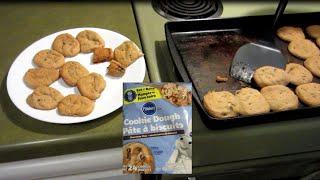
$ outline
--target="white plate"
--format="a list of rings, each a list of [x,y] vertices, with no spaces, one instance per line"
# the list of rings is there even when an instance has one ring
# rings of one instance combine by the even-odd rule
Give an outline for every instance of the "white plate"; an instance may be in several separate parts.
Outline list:
[[[36,53],[44,49],[50,49],[53,41],[58,34],[69,33],[75,37],[79,32],[88,29],[97,32],[105,41],[105,47],[110,47],[113,49],[120,45],[123,42],[130,39],[120,34],[109,30],[94,28],[76,28],[62,31],[49,35],[33,43],[22,52],[19,55],[12,64],[7,77],[7,87],[8,93],[15,106],[27,115],[39,120],[52,123],[67,124],[83,122],[98,118],[108,114],[116,110],[122,106],[122,82],[142,82],[144,79],[146,68],[145,63],[145,59],[142,57],[127,68],[124,76],[120,78],[114,78],[106,75],[107,68],[109,62],[94,64],[91,63],[92,53],[86,54],[81,53],[74,57],[70,58],[66,58],[66,61],[74,60],[80,63],[84,66],[91,72],[102,74],[106,82],[106,88],[102,93],[100,98],[96,100],[94,109],[92,113],[83,117],[77,117],[63,116],[58,114],[57,109],[47,111],[39,110],[30,107],[26,102],[27,96],[34,91],[25,85],[23,77],[27,69],[36,67],[33,63],[33,58]],[[61,78],[49,86],[55,88],[58,90],[65,96],[69,94],[79,93],[77,88],[66,85]]]

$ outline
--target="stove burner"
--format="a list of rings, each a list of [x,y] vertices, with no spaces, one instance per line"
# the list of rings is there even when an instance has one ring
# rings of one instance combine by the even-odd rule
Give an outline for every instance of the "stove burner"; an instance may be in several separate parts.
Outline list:
[[[174,20],[195,19],[201,19],[212,18],[220,16],[222,12],[222,4],[220,0],[152,0],[152,3],[153,7],[157,13],[166,18],[170,20]]]

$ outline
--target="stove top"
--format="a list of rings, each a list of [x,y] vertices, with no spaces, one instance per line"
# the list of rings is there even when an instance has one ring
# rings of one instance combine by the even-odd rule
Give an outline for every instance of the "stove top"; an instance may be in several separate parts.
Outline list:
[[[207,129],[202,122],[200,113],[194,105],[193,110],[193,155],[193,166],[200,169],[213,166],[218,168],[227,166],[231,168],[234,164],[242,162],[248,162],[254,159],[280,159],[277,157],[287,157],[287,155],[292,155],[312,152],[320,150],[320,142],[318,138],[320,135],[320,119],[316,118],[300,119],[288,122],[279,122],[231,129],[218,131]],[[179,76],[175,70],[171,57],[167,48],[164,29],[164,25],[168,20],[156,12],[149,1],[134,1],[133,5],[135,13],[143,48],[147,63],[150,78],[152,82],[180,81]],[[277,6],[278,1],[241,1],[243,2],[223,0],[223,11],[221,18],[232,17],[273,14]],[[316,12],[319,11],[320,2],[306,1],[289,1],[286,11],[288,13]]]
[[[172,20],[194,19],[212,18],[220,16],[222,12],[222,4],[220,0],[166,0],[152,0],[152,5],[155,11],[160,15],[167,19]]]

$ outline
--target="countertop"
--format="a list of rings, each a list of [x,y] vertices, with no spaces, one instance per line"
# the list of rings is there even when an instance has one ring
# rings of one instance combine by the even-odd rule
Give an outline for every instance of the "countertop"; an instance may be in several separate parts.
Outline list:
[[[122,142],[122,117],[121,108],[110,114],[93,121],[78,124],[68,125],[61,125],[42,122],[34,119],[24,114],[16,108],[9,98],[6,87],[6,77],[11,64],[19,53],[35,41],[49,34],[66,29],[80,27],[95,27],[107,29],[118,32],[126,36],[140,46],[140,41],[130,1],[85,1],[75,2],[57,1],[5,2],[0,4],[0,21],[2,25],[0,32],[2,36],[0,43],[0,80],[1,84],[0,95],[0,162],[5,162],[43,157],[96,150],[121,146]],[[144,80],[148,81],[148,74]]]

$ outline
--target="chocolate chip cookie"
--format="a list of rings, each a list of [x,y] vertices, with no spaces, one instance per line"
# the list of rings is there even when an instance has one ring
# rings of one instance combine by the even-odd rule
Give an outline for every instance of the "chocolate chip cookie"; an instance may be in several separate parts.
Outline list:
[[[60,74],[63,79],[68,85],[72,86],[76,86],[77,83],[80,78],[89,74],[89,71],[79,63],[74,61],[70,61],[66,63],[61,67]]]
[[[95,73],[91,73],[88,75],[84,76],[78,80],[77,85],[78,88],[81,94],[86,97],[92,100],[94,100],[100,97],[101,93],[105,88],[106,87],[106,83],[104,79],[100,74]]]
[[[55,109],[60,101],[64,98],[62,94],[57,90],[53,88],[44,86],[40,86],[34,90],[32,94],[29,95],[27,99],[27,103],[32,107],[36,109],[44,110],[48,110]]]
[[[307,83],[309,84],[304,84],[297,87],[295,91],[301,101],[305,104],[309,106],[314,107],[320,106],[320,84],[316,83]]]
[[[277,33],[278,37],[285,41],[289,41],[289,42],[300,39],[305,39],[305,36],[302,29],[298,27],[286,26],[282,27],[277,30]]]
[[[116,77],[121,77],[125,74],[125,70],[126,70],[124,66],[120,63],[118,61],[112,60],[110,63],[110,64],[107,68],[108,71],[107,72],[108,75]]]
[[[290,63],[286,65],[286,67],[285,71],[288,75],[290,83],[295,85],[299,85],[308,83],[312,82],[313,78],[313,77],[310,71],[309,72],[306,68],[299,64],[294,63]]]
[[[125,67],[127,67],[137,60],[139,57],[143,56],[143,54],[137,46],[131,41],[126,41],[124,42],[114,50],[114,59],[120,63]]]
[[[304,62],[304,66],[310,71],[311,71],[312,74],[318,77],[320,77],[320,56],[314,56],[312,57],[311,57],[305,60]]]
[[[299,102],[298,97],[294,94],[295,93],[288,88],[288,87],[281,85],[275,85],[271,86],[268,86],[261,89],[261,93],[270,105],[270,109],[273,111],[284,111],[288,110],[297,109],[298,107]]]
[[[95,48],[104,47],[105,45],[105,43],[102,37],[97,33],[93,31],[89,30],[84,30],[77,34],[76,39],[79,41],[80,45],[81,52],[86,53],[92,52]]]
[[[315,38],[315,39],[320,38],[320,25],[311,25],[307,27],[306,30],[306,31],[310,37]]]
[[[250,88],[243,88],[240,90],[236,91],[236,93],[235,95],[238,100],[239,104],[239,113],[242,115],[250,115],[261,114],[266,113],[270,111],[270,106],[264,97],[258,90]]]
[[[214,117],[223,118],[234,117],[238,115],[239,108],[239,104],[238,101],[233,94],[227,91],[216,92],[214,91],[210,91],[204,96],[203,103],[205,108],[210,115]]]
[[[113,50],[110,48],[97,48],[95,49],[94,50],[93,59],[93,63],[99,63],[109,61],[113,59]]]
[[[48,86],[54,82],[55,81],[59,79],[59,71],[55,69],[51,68],[31,68],[33,69],[29,69],[25,74],[23,78],[24,81],[29,87],[34,89],[40,86]]]
[[[305,39],[297,39],[299,40],[295,40],[289,43],[288,48],[289,52],[295,56],[302,59],[306,59],[310,57],[319,55],[320,54],[320,50],[318,48],[312,41]]]
[[[38,52],[34,57],[33,62],[40,67],[49,68],[60,68],[65,62],[64,56],[60,53],[54,50],[46,49]]]
[[[52,49],[57,51],[62,54],[66,57],[72,57],[77,55],[80,51],[80,45],[78,41],[70,34],[66,33],[62,34],[60,34],[60,35],[56,37],[52,45]]]
[[[70,116],[84,116],[88,115],[93,111],[94,107],[94,101],[91,100],[86,97],[80,95],[74,94],[72,94],[65,97],[59,102],[58,107],[58,111],[61,115]]]
[[[130,173],[151,174],[154,170],[155,166],[154,165],[154,159],[152,153],[149,148],[145,145],[141,143],[136,142],[132,142],[132,143],[125,144],[123,147],[123,161],[124,173]]]
[[[253,78],[256,83],[259,87],[263,87],[273,85],[287,85],[289,82],[288,76],[284,70],[270,66],[265,66],[258,68],[254,73]]]

